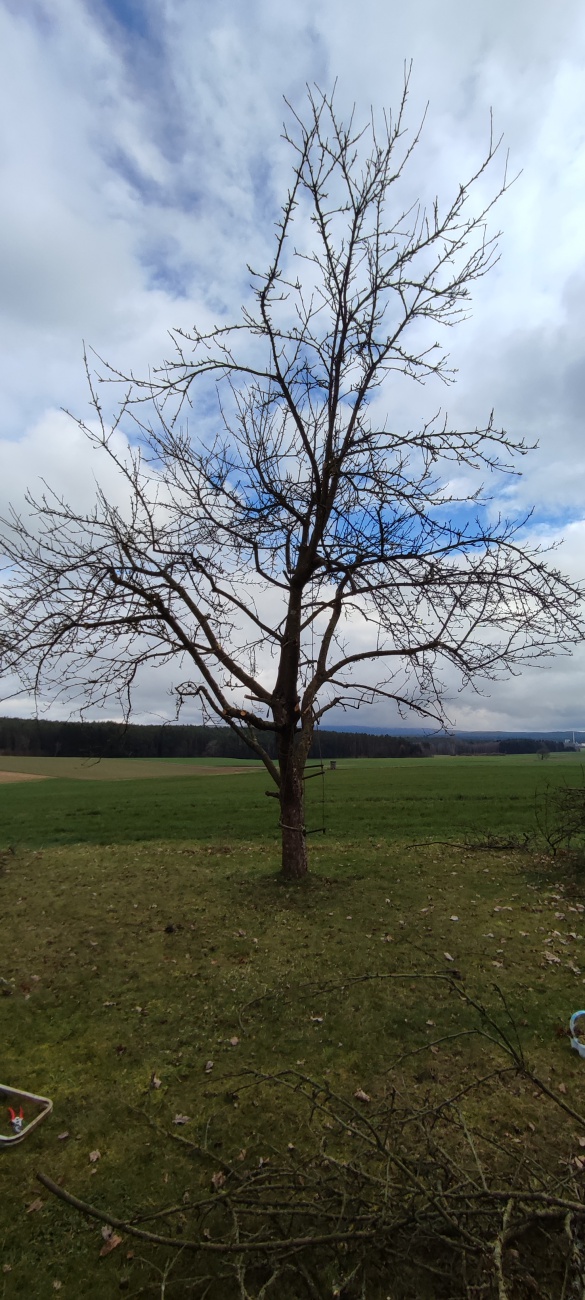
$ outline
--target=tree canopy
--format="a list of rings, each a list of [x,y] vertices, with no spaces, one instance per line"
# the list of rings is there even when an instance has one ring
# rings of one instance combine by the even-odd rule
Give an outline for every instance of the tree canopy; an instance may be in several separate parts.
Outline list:
[[[489,510],[478,475],[509,472],[527,448],[488,418],[481,428],[455,430],[443,415],[412,429],[400,427],[392,416],[393,383],[451,378],[440,331],[465,319],[474,283],[494,266],[497,239],[486,231],[489,214],[508,184],[505,170],[486,201],[484,180],[499,150],[492,136],[481,164],[445,203],[404,203],[403,179],[421,134],[406,132],[407,79],[398,112],[360,127],[340,121],[332,96],[310,91],[304,117],[290,109],[291,184],[275,231],[274,254],[267,270],[252,273],[253,299],[237,322],[205,331],[172,331],[173,351],[147,378],[123,374],[110,364],[86,361],[93,411],[83,427],[90,442],[113,460],[125,484],[126,505],[114,504],[98,489],[93,509],[84,512],[48,488],[8,521],[2,542],[8,565],[2,600],[3,667],[41,694],[65,695],[87,707],[115,697],[129,710],[137,674],[146,665],[176,664],[175,703],[197,700],[205,716],[229,726],[264,761],[279,800],[285,875],[302,876],[307,868],[303,804],[303,771],[315,728],[330,710],[388,701],[426,718],[442,719],[446,671],[462,685],[493,679],[582,638],[580,593],[527,539],[525,520],[505,520]],[[112,421],[105,414],[100,382],[122,381],[125,394]]]

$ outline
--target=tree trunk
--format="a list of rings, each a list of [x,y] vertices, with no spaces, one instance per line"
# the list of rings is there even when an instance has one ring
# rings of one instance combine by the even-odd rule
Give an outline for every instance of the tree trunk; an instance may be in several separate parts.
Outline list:
[[[282,856],[281,875],[285,880],[295,881],[305,877],[308,871],[308,863],[304,821],[304,786],[301,772],[298,768],[298,764],[291,753],[286,762],[281,763],[280,819],[282,839]]]

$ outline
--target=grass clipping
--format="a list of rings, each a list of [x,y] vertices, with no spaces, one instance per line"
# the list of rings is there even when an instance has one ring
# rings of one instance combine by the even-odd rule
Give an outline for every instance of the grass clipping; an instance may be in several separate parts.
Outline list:
[[[208,1192],[170,1206],[122,1217],[78,1199],[42,1172],[37,1176],[46,1189],[75,1209],[148,1246],[167,1250],[163,1269],[153,1264],[162,1280],[161,1293],[228,1300],[263,1300],[266,1296],[378,1300],[469,1300],[585,1297],[585,1201],[582,1184],[585,1156],[550,1161],[536,1136],[522,1139],[503,1127],[528,1096],[540,1099],[585,1134],[585,1120],[530,1069],[502,995],[502,1023],[453,979],[450,988],[477,1014],[477,1027],[464,1032],[483,1040],[491,1068],[441,1100],[430,1093],[414,1102],[396,1069],[387,1079],[383,1095],[374,1099],[359,1087],[350,1098],[296,1068],[271,1073],[250,1069],[231,1081],[234,1089],[221,1099],[237,1105],[250,1093],[267,1114],[285,1106],[294,1117],[296,1141],[259,1159],[242,1150],[229,1161],[221,1159],[208,1141],[209,1121],[199,1144],[173,1131],[165,1135],[208,1169]],[[495,1133],[488,1130],[485,1101],[495,1094],[511,1103]],[[147,1108],[142,1115],[158,1130],[159,1125]]]

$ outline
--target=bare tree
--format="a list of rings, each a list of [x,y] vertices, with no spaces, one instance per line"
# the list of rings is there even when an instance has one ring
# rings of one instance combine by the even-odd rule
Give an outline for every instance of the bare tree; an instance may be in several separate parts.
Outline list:
[[[405,127],[407,81],[398,115],[360,130],[340,122],[331,96],[310,92],[305,121],[291,111],[292,183],[277,227],[273,261],[264,274],[253,273],[254,303],[238,323],[204,333],[173,331],[174,353],[146,380],[124,375],[102,362],[97,373],[88,372],[93,412],[86,436],[112,458],[125,481],[128,507],[114,505],[98,490],[94,508],[83,513],[48,489],[39,500],[28,496],[29,515],[13,513],[3,543],[9,564],[3,603],[4,668],[41,692],[53,687],[90,705],[116,695],[130,704],[137,671],[143,665],[176,662],[189,667],[175,688],[177,703],[197,698],[206,713],[235,730],[262,760],[276,785],[282,832],[282,870],[287,878],[302,877],[307,869],[303,798],[305,766],[315,727],[329,709],[390,700],[427,718],[441,718],[445,667],[464,684],[493,678],[580,638],[579,592],[530,547],[521,522],[493,521],[481,492],[445,486],[450,463],[466,473],[511,471],[515,455],[527,449],[489,421],[484,428],[456,431],[439,417],[415,431],[394,429],[378,411],[396,373],[417,380],[452,377],[434,332],[465,317],[471,288],[493,265],[497,246],[485,230],[489,210],[507,187],[506,173],[490,199],[473,206],[498,148],[492,137],[480,167],[445,206],[400,205],[401,183],[421,132],[409,140]],[[99,382],[125,380],[125,395],[112,422],[101,409]],[[121,453],[121,435],[131,430],[130,446]],[[193,437],[188,412],[200,423]],[[210,392],[220,397],[210,416]]]

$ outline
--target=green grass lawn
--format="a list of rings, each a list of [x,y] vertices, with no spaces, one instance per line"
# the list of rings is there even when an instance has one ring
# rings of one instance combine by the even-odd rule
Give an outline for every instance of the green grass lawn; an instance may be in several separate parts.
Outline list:
[[[76,1195],[121,1216],[188,1202],[207,1189],[224,1161],[256,1165],[291,1144],[302,1150],[311,1135],[294,1097],[277,1101],[258,1087],[245,1088],[244,1071],[294,1068],[329,1083],[349,1099],[359,1087],[376,1101],[389,1083],[410,1100],[451,1089],[493,1065],[499,1053],[474,1036],[452,1038],[477,1026],[477,1015],[439,975],[456,970],[466,987],[505,1020],[499,985],[533,1066],[576,1112],[585,1111],[585,1066],[561,1034],[570,1013],[585,1002],[585,901],[580,881],[539,856],[464,848],[464,834],[523,832],[533,814],[535,791],[542,782],[581,779],[576,755],[543,763],[530,758],[348,761],[326,777],[327,836],[312,838],[312,878],[303,887],[284,887],[276,878],[278,859],[274,802],[265,798],[266,778],[258,776],[111,782],[46,781],[0,788],[4,844],[12,844],[0,871],[0,1014],[1,1022],[0,1083],[40,1092],[54,1099],[54,1115],[18,1147],[0,1153],[0,1299],[131,1295],[200,1296],[195,1263],[182,1256],[161,1290],[166,1255],[126,1238],[104,1259],[101,1230],[43,1192],[34,1176],[40,1168]],[[469,1103],[471,1117],[543,1152],[553,1171],[578,1153],[583,1131],[574,1119],[545,1105],[537,1091],[497,1082]],[[309,824],[320,819],[319,780],[309,789]],[[424,840],[460,839],[462,847],[408,846]],[[203,1156],[168,1135],[206,1144]],[[224,1297],[218,1280],[208,1300]]]
[[[491,833],[520,835],[534,828],[535,798],[548,785],[583,782],[583,762],[579,754],[559,754],[542,763],[536,755],[459,758],[364,760],[341,760],[335,772],[326,770],[324,784],[317,778],[307,784],[307,826],[316,831],[323,825],[323,794],[326,830],[334,839],[382,836],[398,840],[447,839]],[[174,760],[155,764],[169,772],[169,779],[153,781],[127,779],[127,760],[107,760],[110,772],[119,762],[122,779],[56,779],[0,786],[0,847],[12,844],[38,846],[84,842],[102,844],[166,839],[172,841],[216,839],[277,841],[276,803],[264,795],[271,782],[266,774],[252,766],[241,775],[176,777]],[[62,760],[28,760],[17,760],[22,770],[59,772]],[[129,760],[148,771],[151,760]]]

